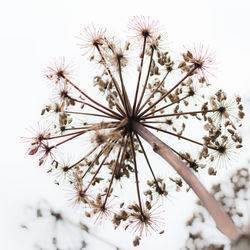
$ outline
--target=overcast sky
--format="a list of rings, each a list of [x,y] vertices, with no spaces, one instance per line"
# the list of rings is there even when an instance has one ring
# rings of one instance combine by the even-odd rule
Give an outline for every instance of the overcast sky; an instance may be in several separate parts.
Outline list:
[[[24,236],[17,231],[18,223],[22,221],[22,210],[25,205],[43,197],[54,200],[58,207],[65,206],[65,197],[43,170],[37,167],[37,161],[25,155],[27,148],[21,141],[20,137],[26,133],[25,129],[39,120],[41,109],[48,99],[48,86],[43,78],[42,71],[52,59],[62,56],[87,65],[86,59],[82,57],[76,38],[84,27],[94,23],[108,28],[111,33],[124,35],[127,24],[134,15],[150,16],[154,19],[158,19],[167,32],[168,46],[177,53],[186,45],[203,43],[216,52],[216,70],[211,82],[215,86],[228,92],[240,94],[244,96],[250,96],[249,62],[250,58],[250,34],[249,30],[250,18],[250,2],[241,0],[236,1],[228,0],[166,0],[162,1],[132,0],[120,1],[108,0],[104,1],[56,0],[10,0],[0,3],[0,51],[1,95],[0,102],[2,110],[1,115],[1,127],[0,142],[1,146],[0,217],[0,247],[5,250],[32,250],[31,244],[22,242]],[[181,207],[181,200],[175,199],[169,209],[170,217],[166,235],[159,239],[154,237],[144,242],[140,249],[149,249],[158,243],[157,249],[166,249],[177,250],[182,245],[176,240],[179,235],[179,229],[182,225],[183,220],[178,220],[177,216],[184,213]],[[131,244],[126,244],[126,240],[121,240],[121,245],[130,249]],[[90,69],[86,68],[86,79],[92,79],[88,72]],[[249,130],[249,125],[245,125],[245,131]],[[110,240],[114,236],[110,229]],[[244,163],[244,157],[240,158]]]

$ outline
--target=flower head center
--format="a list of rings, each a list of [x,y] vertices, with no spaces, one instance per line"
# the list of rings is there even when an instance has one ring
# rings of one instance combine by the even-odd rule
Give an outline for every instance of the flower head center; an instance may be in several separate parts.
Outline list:
[[[150,35],[148,30],[143,30],[142,33],[143,37],[148,37]]]
[[[218,152],[221,153],[225,153],[226,149],[226,147],[224,146],[219,146],[218,148]]]

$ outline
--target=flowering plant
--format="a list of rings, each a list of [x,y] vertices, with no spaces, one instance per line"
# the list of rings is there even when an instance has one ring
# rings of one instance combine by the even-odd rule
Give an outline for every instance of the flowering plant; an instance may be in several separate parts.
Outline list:
[[[106,28],[86,27],[80,37],[80,45],[85,55],[90,53],[90,60],[100,65],[101,72],[94,77],[94,84],[106,99],[106,105],[88,94],[86,85],[82,88],[74,81],[71,69],[64,59],[47,68],[45,75],[55,85],[57,100],[43,109],[41,114],[50,113],[56,114],[57,118],[48,129],[38,129],[37,133],[29,139],[30,144],[29,155],[39,155],[39,165],[43,165],[50,158],[50,172],[58,174],[70,184],[74,191],[73,201],[83,205],[87,217],[97,216],[97,220],[111,217],[115,228],[123,224],[137,234],[133,245],[138,245],[143,232],[158,231],[163,234],[161,227],[163,223],[158,206],[159,197],[167,197],[170,192],[167,188],[168,182],[174,183],[179,190],[183,185],[183,180],[195,191],[216,222],[218,228],[232,240],[240,236],[237,229],[196,177],[194,173],[206,168],[209,175],[215,175],[221,164],[225,166],[235,153],[235,149],[242,147],[242,138],[237,132],[237,125],[244,115],[240,96],[229,99],[224,91],[220,90],[210,96],[200,93],[202,89],[207,88],[209,84],[207,75],[213,64],[213,55],[202,46],[183,52],[180,59],[174,59],[164,47],[164,36],[158,22],[144,17],[134,17],[128,26],[129,40],[124,43],[106,35]],[[84,153],[73,163],[58,160],[55,150],[59,150],[63,145],[84,139],[90,141],[89,151]],[[148,142],[152,147],[153,151],[161,156],[176,170],[180,177],[161,178],[156,175],[143,142]],[[116,182],[122,183],[129,179],[135,180],[137,201],[128,204],[122,200],[116,211],[111,203],[119,197],[114,188]],[[179,142],[187,142],[198,146],[199,150],[195,157],[190,152],[178,150],[176,144],[169,139],[167,144],[158,138],[153,131],[173,137]],[[184,136],[187,127],[194,124],[196,120],[204,129],[200,140]],[[143,156],[152,177],[147,181],[148,189],[142,194],[141,185],[145,180],[143,170],[137,161],[139,153]],[[138,62],[137,67],[131,67]]]

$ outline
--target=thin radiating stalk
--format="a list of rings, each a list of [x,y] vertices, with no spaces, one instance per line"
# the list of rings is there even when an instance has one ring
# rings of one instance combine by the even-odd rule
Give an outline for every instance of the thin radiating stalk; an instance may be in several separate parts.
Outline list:
[[[129,116],[130,115],[132,111],[131,112],[131,107],[129,99],[124,85],[122,74],[122,70],[120,60],[118,60],[118,70],[121,83],[122,88],[122,92],[124,100],[125,111],[126,111],[127,116]]]
[[[83,133],[81,132],[83,131],[80,131],[72,133],[56,136],[51,137],[47,138],[42,139],[44,140],[48,140],[57,139],[69,136],[79,134]]]
[[[84,102],[86,101],[76,99],[71,97],[69,97],[70,99],[74,101],[82,104],[82,107],[85,106],[85,105],[90,107],[106,115],[107,115],[108,118],[118,119],[117,116],[111,115],[110,113],[100,109],[100,108],[97,107],[90,103]]]
[[[113,142],[108,141],[110,142],[108,142],[102,146],[101,150],[99,152],[91,162],[88,168],[83,175],[82,178],[82,180],[93,166],[98,158],[101,156],[110,144],[108,144]]]
[[[101,127],[97,125],[100,125],[100,123],[95,123],[89,124],[83,127],[79,127],[65,128],[64,131],[73,130],[87,129],[91,128],[93,129],[89,130],[89,131],[93,131],[103,129],[107,129],[116,128],[116,126],[120,123],[114,122],[110,122],[110,124],[106,127]],[[95,126],[95,128],[94,128],[91,127]]]
[[[120,156],[121,151],[123,146],[124,141],[124,137],[123,136],[119,149],[115,163],[115,166],[112,172],[112,176],[110,182],[106,195],[103,205],[105,208],[107,201],[107,200],[109,196],[111,189],[114,178],[116,172],[116,168],[117,169]]]
[[[169,73],[170,72],[167,72],[161,81],[157,86],[150,94],[149,96],[141,106],[138,110],[137,113],[138,115],[140,112],[145,106],[147,104],[157,91],[164,83]]]
[[[79,160],[75,163],[68,168],[71,169],[76,166],[84,160],[94,152],[100,145],[97,145],[97,146],[92,149],[92,150]]]
[[[172,148],[173,147],[168,146],[170,149],[182,159],[186,161],[187,163],[191,164],[194,162],[190,160],[185,157],[177,151]]]
[[[149,65],[147,74],[143,89],[139,100],[135,110],[135,114],[137,115],[138,114],[138,110],[140,107],[142,100],[144,96],[145,91],[147,86],[150,73],[152,63],[153,59],[154,49],[152,46],[151,51],[151,53]]]
[[[142,116],[142,118],[147,117],[154,114],[155,113],[165,109],[171,106],[184,100],[189,97],[191,96],[189,95],[188,95],[184,96],[185,97],[179,99],[179,100],[172,102],[171,103],[164,106],[155,110],[150,113],[146,114],[148,115]]]
[[[154,107],[161,101],[166,97],[175,89],[187,78],[191,75],[193,74],[193,72],[198,68],[195,66],[194,65],[193,69],[190,70],[179,82],[168,91],[160,98],[141,113],[140,112],[139,117],[141,117],[145,114],[153,107]]]
[[[183,112],[177,113],[165,114],[153,116],[149,116],[141,117],[141,120],[145,120],[149,119],[158,118],[168,117],[175,116],[188,115],[203,114],[209,113],[212,112],[217,112],[220,110],[216,109],[214,110],[203,110],[197,111]]]
[[[172,135],[178,138],[179,139],[183,139],[196,144],[201,146],[205,146],[201,143],[186,137],[170,132],[159,128],[148,125],[144,123],[143,122],[143,126],[153,129],[157,131],[159,131],[167,134]],[[216,150],[216,148],[211,147],[207,146],[208,148]]]
[[[78,100],[74,98],[69,98],[74,101],[83,104],[81,105],[86,105],[102,113],[107,115],[108,118],[119,119],[118,117],[110,114],[110,113],[100,109],[100,108],[97,107],[93,105],[82,100]]]
[[[131,148],[130,146],[131,150],[131,153],[133,157],[133,159],[135,170],[136,187],[138,199],[139,206],[140,208],[140,212],[142,216],[144,214],[142,208],[140,193],[139,185],[138,174],[136,159],[135,151],[134,146],[133,136],[132,133],[129,133],[130,142]]]
[[[116,96],[110,91],[110,94],[115,101],[115,104],[118,111],[124,116],[126,115],[125,111],[123,106],[121,106]]]
[[[91,180],[85,189],[84,192],[88,192],[87,191],[95,179],[97,175],[103,166],[105,162],[109,156],[110,152],[112,151],[113,147],[116,142],[116,141],[114,142],[110,145],[108,146],[110,147],[104,158],[98,168],[95,172],[95,173],[92,178]]]
[[[239,231],[227,214],[223,211],[221,207],[216,201],[213,196],[209,193],[198,179],[182,160],[163,142],[153,134],[141,124],[133,120],[132,124],[133,130],[152,146],[153,150],[169,163],[185,181],[194,191],[215,221],[217,228],[224,234],[232,241],[236,240],[240,235]]]
[[[118,168],[116,170],[115,175],[118,175],[120,171],[120,168],[122,164],[124,161],[125,156],[127,149],[127,147],[128,139],[126,135],[125,139],[125,143],[123,148],[122,155],[120,161],[118,165]]]
[[[137,99],[139,90],[140,83],[142,72],[143,65],[144,61],[144,57],[145,53],[146,43],[147,38],[148,37],[144,36],[143,47],[141,58],[140,68],[138,78],[135,94],[133,108],[133,115],[135,114],[136,108]]]
[[[88,124],[82,127],[75,127],[69,128],[65,128],[64,131],[71,130],[77,130],[82,129],[80,130],[87,129],[89,131],[93,131],[103,129],[109,129],[114,128],[120,123],[116,122],[105,122],[101,123],[101,125],[100,127],[100,123],[91,123],[93,124],[88,123]],[[81,131],[77,132],[75,133],[80,133]],[[107,125],[106,127],[104,126]]]
[[[69,141],[73,139],[86,133],[87,132],[89,131],[87,130],[88,131],[79,132],[79,133],[63,141],[58,143],[51,147],[52,148],[54,148],[60,146],[60,145]]]
[[[124,106],[124,99],[122,95],[121,90],[118,84],[110,70],[106,61],[103,55],[99,46],[100,45],[96,45],[96,47],[100,55],[106,69],[107,70],[110,77],[111,78],[117,92],[121,100],[121,101],[123,104]]]
[[[162,121],[158,120],[160,121],[143,121],[142,124],[166,124],[166,121]]]
[[[139,136],[136,134],[135,134],[142,150],[146,161],[150,170],[151,173],[154,179],[155,183],[156,184],[158,189],[160,190],[160,188],[158,184],[158,182],[156,178],[150,163],[144,148]]]
[[[92,102],[98,106],[101,107],[107,111],[108,111],[116,117],[122,118],[122,116],[114,111],[110,109],[99,103],[92,98],[84,92],[74,84],[74,83],[64,76],[63,77],[66,81],[68,83],[72,86],[77,90],[84,96]]]
[[[203,146],[205,145],[201,143],[186,137],[170,132],[159,128],[148,125],[144,123],[141,123],[146,127],[151,128],[157,131],[159,131],[167,134],[172,135],[178,138],[179,139],[183,139],[196,144],[202,146]],[[211,147],[213,146],[206,145],[206,147],[210,149],[218,151],[216,150],[219,150],[215,147]]]
[[[106,118],[110,118],[110,116],[107,116],[93,113],[79,112],[69,111],[65,111],[65,113],[72,114],[77,114],[84,115],[93,116]]]

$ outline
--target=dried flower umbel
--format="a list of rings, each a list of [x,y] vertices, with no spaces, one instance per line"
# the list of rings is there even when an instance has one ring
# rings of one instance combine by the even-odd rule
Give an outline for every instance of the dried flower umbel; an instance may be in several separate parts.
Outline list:
[[[215,175],[221,164],[225,166],[230,158],[238,148],[242,147],[242,138],[237,132],[237,124],[244,116],[241,98],[237,96],[229,100],[226,93],[220,90],[210,97],[198,92],[209,85],[206,76],[213,59],[209,52],[202,47],[184,52],[181,60],[173,60],[169,52],[162,47],[162,36],[157,22],[145,17],[134,17],[128,26],[130,34],[129,40],[124,43],[117,41],[113,37],[109,38],[106,34],[106,29],[91,27],[86,28],[81,36],[80,45],[85,54],[91,51],[90,60],[100,65],[101,72],[94,77],[94,84],[106,99],[106,106],[86,92],[86,84],[82,88],[72,80],[70,68],[63,60],[47,68],[46,77],[51,80],[58,92],[58,100],[42,109],[42,114],[49,113],[55,113],[58,118],[54,123],[54,127],[49,131],[42,131],[30,138],[31,146],[29,150],[29,155],[40,154],[39,165],[43,165],[47,158],[51,158],[52,168],[48,171],[53,172],[59,169],[71,184],[75,191],[74,202],[83,204],[85,208],[85,216],[90,217],[96,215],[99,220],[112,217],[115,228],[124,222],[125,226],[130,228],[129,223],[136,225],[133,231],[138,231],[138,236],[133,244],[137,245],[143,232],[158,230],[160,222],[153,204],[159,196],[168,197],[168,182],[174,183],[179,191],[182,186],[182,178],[172,178],[166,179],[157,177],[143,144],[142,138],[152,146],[153,151],[162,156],[180,175],[197,194],[212,215],[218,226],[231,239],[238,237],[238,231],[198,180],[193,173],[205,168],[210,175]],[[64,165],[55,157],[53,151],[58,150],[66,144],[81,138],[86,142],[90,135],[89,151],[80,156],[78,160],[70,164]],[[123,200],[120,205],[120,211],[115,211],[113,206],[108,203],[115,202],[114,187],[114,182],[120,181],[131,178],[135,180],[137,202],[126,205]],[[178,142],[186,141],[199,147],[198,154],[194,156],[188,152],[179,150],[171,140],[167,145],[149,131],[154,131],[175,138]],[[143,181],[138,173],[145,170],[140,168],[137,161],[138,153],[143,155],[152,177],[147,182],[149,188],[142,194],[140,185]],[[201,130],[205,129],[203,135],[200,140],[184,136],[185,129],[196,120],[201,126]],[[133,79],[128,80],[127,73],[131,69],[130,74],[137,77],[133,84]],[[135,71],[130,67],[138,61]],[[172,75],[176,75],[177,82],[173,83]],[[134,55],[137,50],[138,54]]]

